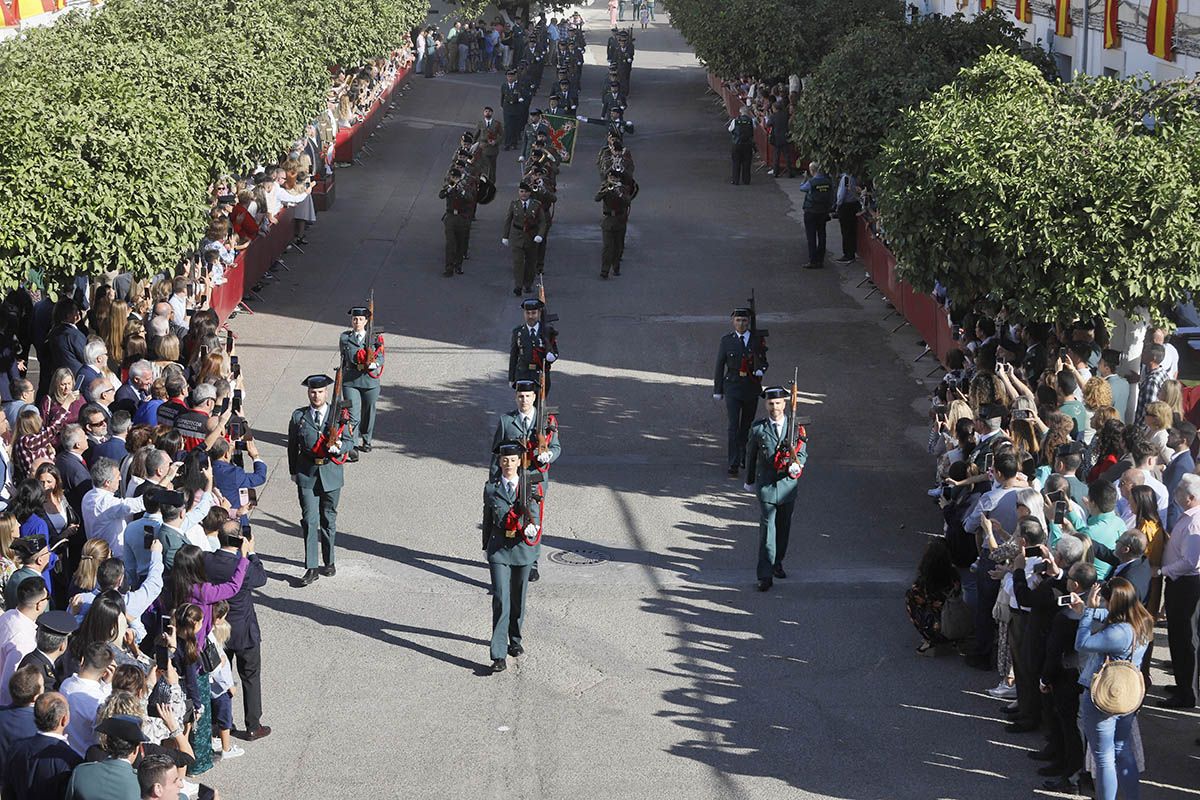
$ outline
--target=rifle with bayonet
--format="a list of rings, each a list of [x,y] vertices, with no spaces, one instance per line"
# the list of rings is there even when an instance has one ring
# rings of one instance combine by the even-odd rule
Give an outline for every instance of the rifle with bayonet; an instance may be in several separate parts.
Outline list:
[[[790,409],[787,434],[778,444],[774,459],[774,466],[781,473],[786,472],[790,478],[798,478],[803,470],[798,458],[801,448],[806,445],[807,439],[805,424],[812,420],[798,416],[799,395],[798,386],[798,367],[790,386]]]
[[[766,342],[769,333],[767,329],[759,328],[757,322],[756,302],[753,288],[748,302],[750,323],[749,327],[750,338],[754,348],[750,355],[749,375],[761,384],[762,376],[754,373],[765,371],[768,365],[766,355],[768,348]]]
[[[365,353],[364,368],[370,377],[378,379],[382,376],[383,366],[379,361],[379,357],[384,353],[384,346],[383,335],[375,333],[375,310],[372,290],[369,296],[367,325],[364,340],[364,349]],[[371,364],[377,364],[374,370],[369,368]]]
[[[339,366],[336,372],[332,393],[327,400],[328,411],[325,426],[313,448],[313,455],[317,458],[325,458],[336,464],[344,464],[350,453],[340,450],[336,453],[329,450],[332,444],[341,440],[345,427],[349,420],[349,404],[342,400],[343,367]]]

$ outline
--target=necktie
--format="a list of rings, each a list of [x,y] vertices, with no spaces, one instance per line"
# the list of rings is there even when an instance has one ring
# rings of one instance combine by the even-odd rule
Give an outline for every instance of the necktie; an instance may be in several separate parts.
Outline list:
[[[527,200],[523,202],[523,205],[526,211],[529,207],[528,202]]]
[[[777,438],[782,438],[783,434],[783,427],[781,422],[775,422],[774,426]]]
[[[748,347],[748,331],[747,333],[743,333],[740,337],[742,340],[744,347]]]
[[[321,426],[322,417],[321,410],[317,408],[313,410],[313,418],[314,422],[319,429]]]

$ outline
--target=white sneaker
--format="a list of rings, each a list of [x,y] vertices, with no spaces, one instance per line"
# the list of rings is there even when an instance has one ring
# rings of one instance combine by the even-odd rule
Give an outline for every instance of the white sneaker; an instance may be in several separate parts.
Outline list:
[[[767,171],[767,175],[772,176],[776,175],[775,174],[775,171],[772,169]]]
[[[245,750],[236,744],[231,744],[231,749],[226,751],[221,751],[221,760],[223,761],[239,757],[245,755]]]
[[[999,699],[1014,699],[1017,693],[1015,687],[1007,685],[1003,681],[996,686],[985,691],[990,696]]]
[[[189,798],[197,798],[199,793],[200,786],[196,783],[190,782],[185,779],[182,782],[181,795],[185,795]]]
[[[222,750],[222,740],[218,737],[212,737],[212,749],[214,753],[220,753]]]

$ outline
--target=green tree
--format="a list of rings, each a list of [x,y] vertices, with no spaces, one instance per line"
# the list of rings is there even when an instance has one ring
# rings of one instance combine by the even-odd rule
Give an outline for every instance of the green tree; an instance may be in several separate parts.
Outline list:
[[[792,118],[792,137],[801,152],[865,177],[881,143],[904,109],[916,105],[995,46],[1033,62],[1048,77],[1054,77],[1054,65],[1044,50],[1023,40],[1023,31],[997,11],[965,20],[962,15],[923,17],[914,24],[885,18],[848,32],[821,61],[807,81]]]
[[[1200,227],[1200,147],[1200,82],[1152,84],[1143,79],[1081,78],[1066,84],[1051,83],[1028,61],[993,51],[917,108],[905,112],[883,146],[877,165],[879,203],[888,242],[897,257],[901,276],[923,292],[940,280],[956,304],[972,305],[984,298],[1012,306],[1028,320],[1068,320],[1117,310],[1158,309],[1200,285]]]

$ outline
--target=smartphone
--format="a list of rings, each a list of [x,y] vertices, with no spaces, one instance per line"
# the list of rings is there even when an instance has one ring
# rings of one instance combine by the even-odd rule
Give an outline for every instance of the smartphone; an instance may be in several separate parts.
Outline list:
[[[229,424],[229,435],[235,439],[240,439],[245,433],[245,428],[244,423],[240,420],[231,420]]]
[[[1036,546],[1028,546],[1024,548],[1024,555],[1026,558],[1035,557],[1040,557],[1041,553],[1040,547]]]
[[[1056,604],[1060,607],[1063,607],[1071,605],[1073,600],[1073,594],[1066,594],[1059,597]]]
[[[231,354],[233,350],[233,335],[231,330],[227,330],[226,337],[226,351]]]
[[[194,293],[194,284],[189,281],[186,285],[186,296],[190,298]]]
[[[1015,409],[1012,414],[1012,418],[1015,420],[1028,420],[1032,418],[1032,411],[1025,409]]]
[[[239,501],[239,507],[246,507],[249,503],[249,489],[244,487],[238,489]]]
[[[994,457],[994,453],[988,452],[990,453],[985,454],[984,465],[984,472],[990,472],[993,467]]]
[[[1068,502],[1061,500],[1056,502],[1055,501],[1054,518],[1054,523],[1058,525],[1062,525],[1068,510]]]
[[[252,539],[252,535],[251,526],[248,522],[244,524],[242,524],[240,533],[243,539]]]
[[[1063,490],[1056,490],[1058,491],[1048,492],[1046,496],[1048,500],[1054,503],[1061,502],[1066,500],[1065,494]]]
[[[171,615],[160,615],[160,630],[165,633],[173,627],[173,620]]]
[[[206,359],[209,353],[208,347],[205,345],[201,345],[199,349],[200,359],[202,361]]]
[[[166,647],[158,646],[155,651],[155,662],[159,673],[164,674],[168,671],[168,666],[169,654]]]

